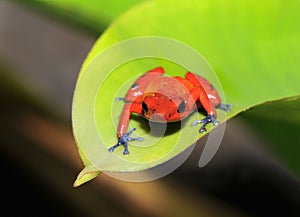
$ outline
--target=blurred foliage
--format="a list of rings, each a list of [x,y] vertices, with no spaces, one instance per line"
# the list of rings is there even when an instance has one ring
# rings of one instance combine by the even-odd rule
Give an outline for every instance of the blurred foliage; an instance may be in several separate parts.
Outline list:
[[[287,166],[299,176],[300,176],[300,161],[299,159],[300,151],[300,102],[299,97],[298,99],[294,99],[274,102],[265,104],[257,107],[252,110],[245,113],[242,117],[248,123],[255,129],[257,133],[267,140],[270,143],[272,150]]]
[[[74,24],[79,25],[91,31],[96,33],[100,33],[118,16],[132,6],[142,1],[143,0],[112,0],[114,1],[106,0],[83,0],[85,1],[79,0],[15,0],[21,3],[36,7],[46,11],[50,14],[60,17],[64,20],[68,21]]]
[[[17,108],[21,107],[24,109],[28,107],[34,108],[37,113],[45,115],[54,119],[59,120],[60,114],[59,116],[58,111],[54,111],[47,107],[45,103],[39,94],[37,94],[35,88],[29,85],[18,76],[16,74],[12,69],[1,61],[0,62],[0,96],[2,107],[2,109],[6,109],[9,110],[15,107]]]

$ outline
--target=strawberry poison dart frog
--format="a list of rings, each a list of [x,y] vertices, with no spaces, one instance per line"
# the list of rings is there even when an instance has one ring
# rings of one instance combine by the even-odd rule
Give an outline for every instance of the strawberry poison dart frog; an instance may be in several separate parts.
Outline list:
[[[216,126],[218,122],[216,119],[217,114],[215,108],[219,108],[230,112],[230,105],[226,104],[221,104],[221,100],[216,90],[211,83],[204,78],[191,72],[187,72],[184,78],[177,76],[171,77],[163,76],[164,70],[161,66],[147,72],[137,79],[128,91],[124,98],[118,98],[115,100],[124,100],[125,104],[120,118],[117,130],[118,143],[108,149],[112,153],[117,146],[124,145],[124,155],[129,154],[128,147],[128,141],[138,140],[142,142],[142,138],[133,138],[129,135],[136,129],[127,130],[131,114],[135,113],[149,120],[159,122],[174,122],[179,121],[188,116],[196,107],[200,108],[204,108],[207,114],[205,118],[193,122],[191,126],[194,126],[201,123],[202,125],[199,130],[201,133],[206,131],[206,126],[209,122]]]

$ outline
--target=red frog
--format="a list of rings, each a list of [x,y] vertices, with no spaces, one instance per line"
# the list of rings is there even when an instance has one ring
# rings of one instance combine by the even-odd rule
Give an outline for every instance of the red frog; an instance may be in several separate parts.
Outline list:
[[[130,119],[131,113],[136,113],[149,120],[159,122],[174,122],[182,120],[190,114],[197,107],[202,107],[208,113],[204,119],[193,121],[192,126],[202,123],[202,125],[199,131],[202,133],[206,131],[206,126],[209,122],[216,126],[218,122],[216,119],[217,114],[215,108],[219,108],[230,112],[230,104],[222,104],[217,91],[211,83],[204,78],[191,72],[187,72],[184,78],[178,76],[170,77],[163,76],[165,70],[161,67],[159,67],[149,71],[138,78],[131,87],[124,98],[118,98],[115,100],[124,100],[125,104],[120,118],[117,131],[118,143],[107,150],[113,152],[116,147],[123,145],[124,147],[124,155],[129,154],[128,147],[128,141],[138,140],[142,141],[143,139],[139,137],[135,138],[130,137],[130,134],[136,129],[127,130]]]

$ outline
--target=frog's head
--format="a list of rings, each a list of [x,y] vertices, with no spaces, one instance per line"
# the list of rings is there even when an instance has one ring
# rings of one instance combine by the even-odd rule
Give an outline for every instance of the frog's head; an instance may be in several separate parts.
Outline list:
[[[184,99],[177,97],[173,97],[171,98],[167,96],[160,93],[149,93],[144,95],[142,102],[142,104],[143,116],[146,118],[156,122],[167,122],[178,121],[180,120],[187,115],[186,101]]]

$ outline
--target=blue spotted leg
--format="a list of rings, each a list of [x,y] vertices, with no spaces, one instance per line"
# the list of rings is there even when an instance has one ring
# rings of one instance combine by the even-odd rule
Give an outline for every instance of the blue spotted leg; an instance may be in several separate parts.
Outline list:
[[[216,116],[212,114],[207,115],[204,119],[203,119],[192,122],[192,124],[190,125],[194,126],[198,124],[203,123],[199,131],[201,133],[205,132],[206,130],[206,128],[205,128],[208,123],[213,123],[214,126],[218,125],[220,123],[216,120]],[[223,110],[227,112],[229,112],[231,109],[232,105],[230,104],[221,104],[216,107],[217,108]]]

